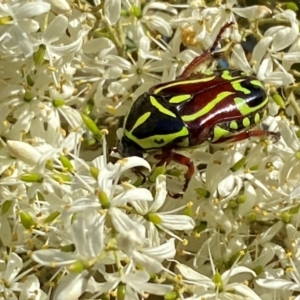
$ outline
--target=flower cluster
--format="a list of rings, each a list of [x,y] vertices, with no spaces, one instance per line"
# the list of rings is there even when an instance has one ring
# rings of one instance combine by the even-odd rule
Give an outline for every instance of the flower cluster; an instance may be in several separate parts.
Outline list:
[[[269,8],[261,5],[243,7],[237,0],[211,1],[198,0],[178,1],[107,0],[88,2],[57,0],[44,1],[8,0],[0,3],[0,153],[0,281],[1,299],[73,300],[80,299],[228,299],[300,299],[299,205],[300,193],[300,141],[299,74],[300,47],[299,24],[296,4],[291,3]],[[110,150],[124,134],[116,130],[139,96],[158,84],[179,79],[190,80],[183,75],[188,64],[195,78],[206,78],[220,69],[239,70],[239,76],[255,78],[254,82],[268,94],[268,117],[259,125],[263,128],[255,134],[267,136],[266,131],[281,133],[261,139],[257,137],[219,144],[201,144],[197,149],[182,148],[182,155],[192,159],[195,169],[186,191],[183,185],[187,178],[186,166],[163,159],[156,165],[152,161],[160,155],[122,157]],[[221,31],[216,56],[208,51]],[[204,63],[194,68],[189,63],[204,53]],[[214,87],[217,93],[227,92],[229,84]],[[199,135],[212,130],[208,123],[199,128]],[[215,104],[207,95],[207,115]],[[147,121],[147,117],[138,115],[136,125]],[[249,92],[238,81],[236,91]],[[217,126],[228,120],[218,119]],[[225,31],[220,30],[229,23]]]

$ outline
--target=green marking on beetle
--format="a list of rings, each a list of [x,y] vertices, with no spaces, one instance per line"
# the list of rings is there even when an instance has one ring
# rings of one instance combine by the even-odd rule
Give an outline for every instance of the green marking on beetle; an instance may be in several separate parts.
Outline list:
[[[190,99],[191,97],[191,95],[189,94],[182,94],[184,95],[180,95],[172,97],[169,101],[169,103],[180,103]]]
[[[224,70],[221,75],[222,78],[226,80],[230,80],[228,81],[238,78],[240,78],[240,76],[236,76],[234,77],[230,75],[230,71],[228,70]]]
[[[183,137],[187,137],[189,134],[188,128],[184,127],[179,131],[174,133],[169,134],[161,135],[160,134],[151,136],[143,139],[139,139],[132,134],[132,131],[130,132],[126,130],[124,131],[124,135],[137,144],[142,148],[145,150],[148,150],[160,148],[168,144],[173,141],[177,138]]]
[[[231,121],[229,127],[230,129],[237,130],[238,129],[238,125],[236,121]]]
[[[258,113],[256,113],[254,119],[255,124],[257,124],[261,121],[260,114]]]
[[[203,74],[208,75],[209,75],[209,76],[214,74],[214,71],[212,70],[207,70],[203,72]]]
[[[242,121],[244,128],[245,126],[245,128],[250,126],[251,124],[250,119],[246,117],[245,118],[244,117]]]
[[[239,97],[235,97],[234,99],[234,103],[235,103],[238,109],[243,116],[245,116],[257,111],[258,110],[262,108],[267,105],[268,101],[268,99],[267,97],[258,105],[254,107],[249,107],[246,103],[244,99]]]
[[[211,76],[213,77],[199,78],[201,79],[187,80],[181,80],[175,81],[160,87],[154,90],[153,94],[157,94],[165,89],[171,88],[180,85],[185,85],[197,83],[207,82],[212,80],[215,79],[216,76]]]
[[[229,70],[224,70],[221,75],[222,78],[226,80],[230,80],[234,78],[230,75],[230,74]]]
[[[174,113],[167,109],[157,101],[155,97],[151,96],[150,95],[150,100],[152,105],[158,109],[158,110],[164,114],[168,115],[172,117],[176,118],[176,115]]]
[[[262,83],[258,80],[253,80],[251,81],[250,82],[250,83],[256,86],[258,86],[264,89],[264,87]]]
[[[230,135],[230,132],[227,130],[218,126],[215,126],[214,129],[214,137],[213,141],[216,141],[221,138],[226,136]]]
[[[230,92],[226,91],[227,92],[223,92],[219,93],[217,97],[209,102],[205,107],[194,114],[182,116],[182,120],[188,122],[188,121],[192,121],[208,113],[219,103],[227,97],[233,94],[235,94],[234,92]]]
[[[146,122],[146,120],[150,117],[151,113],[152,112],[147,112],[145,113],[137,119],[137,120],[131,130],[131,132],[136,128],[145,122]]]
[[[234,90],[239,91],[247,95],[248,94],[252,93],[251,92],[250,90],[241,86],[241,81],[243,81],[243,78],[242,80],[238,80],[231,83],[231,84],[234,89]]]

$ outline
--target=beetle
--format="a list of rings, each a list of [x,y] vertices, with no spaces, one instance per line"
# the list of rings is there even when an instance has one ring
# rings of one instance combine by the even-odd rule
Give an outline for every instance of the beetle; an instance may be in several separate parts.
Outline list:
[[[252,137],[265,137],[270,136],[277,140],[279,139],[279,133],[258,129],[251,129],[256,125],[266,116],[268,100],[267,92],[262,82],[258,80],[255,76],[246,74],[239,69],[227,69],[201,73],[194,72],[199,66],[212,60],[215,51],[223,33],[228,27],[233,26],[233,22],[224,24],[211,47],[193,60],[176,80],[155,85],[147,92],[138,97],[132,106],[124,123],[124,133],[117,146],[117,150],[122,157],[133,156],[142,156],[146,152],[161,149],[160,161],[157,165],[168,164],[171,160],[187,166],[188,170],[185,175],[186,180],[183,189],[185,190],[195,170],[193,162],[187,157],[173,151],[175,149],[194,147],[198,146],[205,142],[215,143],[232,142],[240,141]]]

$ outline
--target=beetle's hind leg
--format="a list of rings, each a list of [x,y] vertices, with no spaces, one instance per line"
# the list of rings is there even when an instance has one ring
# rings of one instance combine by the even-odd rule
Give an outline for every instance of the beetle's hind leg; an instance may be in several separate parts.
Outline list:
[[[204,64],[208,61],[212,59],[213,53],[216,49],[219,42],[222,36],[226,29],[234,24],[234,22],[229,22],[224,25],[220,30],[215,40],[210,48],[202,53],[201,55],[194,58],[188,65],[183,72],[177,79],[182,79],[187,77],[194,73],[200,65]]]

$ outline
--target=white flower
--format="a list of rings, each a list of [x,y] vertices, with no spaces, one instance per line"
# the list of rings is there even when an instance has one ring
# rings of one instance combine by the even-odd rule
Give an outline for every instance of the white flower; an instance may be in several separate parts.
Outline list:
[[[252,65],[249,64],[242,48],[240,44],[235,45],[231,58],[234,65],[239,68],[250,74],[254,72],[259,80],[261,80],[266,83],[273,84],[279,86],[285,86],[294,82],[294,77],[287,72],[293,63],[299,61],[300,57],[299,51],[286,53],[281,52],[292,44],[298,42],[296,40],[299,34],[298,22],[294,12],[288,10],[280,14],[275,15],[276,18],[281,19],[281,18],[286,19],[291,23],[291,27],[285,26],[278,26],[272,27],[264,33],[264,35],[254,48],[250,62]],[[295,51],[297,46],[293,46],[293,50],[288,51]],[[280,62],[283,60],[284,69]]]
[[[299,32],[299,28],[296,13],[290,10],[286,10],[281,13],[275,15],[274,17],[278,20],[282,20],[290,22],[290,27],[286,26],[273,26],[265,32],[264,37],[272,36],[273,40],[271,47],[272,56],[279,60],[283,60],[283,64],[288,71],[292,64],[298,62],[300,58],[300,54],[294,46],[298,43]],[[281,51],[291,46],[287,53]]]
[[[25,57],[30,57],[33,53],[33,45],[29,37],[30,32],[28,29],[36,31],[39,29],[39,23],[33,20],[34,17],[38,16],[47,12],[50,10],[50,4],[45,2],[24,3],[23,2],[21,6],[20,3],[12,3],[13,4],[8,3],[4,3],[0,4],[0,14],[1,18],[6,18],[9,20],[5,24],[0,33],[3,34],[3,30],[7,30],[11,36],[11,41],[16,44],[18,44],[21,50]]]
[[[64,35],[65,30],[67,30],[69,21],[66,17],[62,15],[58,15],[53,19],[37,42],[40,44],[40,47],[45,47],[46,54],[45,59],[49,59],[50,66],[54,66],[54,60],[58,60],[61,57],[69,55],[74,53],[79,50],[82,44],[82,37],[79,36],[76,40],[66,45],[57,42],[62,39]]]
[[[145,228],[139,226],[138,228],[125,232],[120,233],[117,239],[117,244],[120,250],[122,250],[128,257],[128,258],[133,260],[135,266],[142,265],[149,273],[153,272],[155,273],[160,272],[163,268],[162,262],[167,259],[173,259],[176,253],[175,248],[174,239],[170,239],[165,243],[157,246],[153,245],[151,239],[147,239],[145,235]]]
[[[121,58],[113,55],[108,55],[106,58],[109,66],[116,66],[127,72],[120,81],[124,87],[128,90],[136,83],[141,83],[142,88],[137,89],[135,92],[136,96],[140,94],[159,82],[159,76],[153,73],[153,61],[147,59],[156,57],[149,53],[150,47],[150,40],[146,35],[140,38],[138,45],[138,57],[136,61],[129,55],[130,61]]]
[[[2,263],[5,263],[5,270],[2,272],[0,274],[2,284],[0,286],[0,290],[3,295],[7,298],[8,297],[15,300],[18,297],[13,293],[18,291],[18,284],[16,278],[22,269],[23,267],[23,262],[21,258],[15,253],[12,252],[9,256],[6,263],[2,259]]]
[[[277,255],[276,250],[277,246],[276,244],[268,242],[264,244],[263,249],[259,250],[257,248],[255,249],[259,252],[252,257],[250,253],[246,252],[242,260],[243,264],[249,268],[255,271],[259,278],[269,278],[269,279],[273,278],[275,279],[284,274],[284,270],[282,268],[278,268],[278,261],[274,255]]]
[[[127,0],[123,2],[129,11],[134,12],[133,24],[137,33],[137,41],[141,36],[145,35],[144,30],[144,24],[146,25],[145,27],[153,31],[157,30],[161,34],[165,36],[171,36],[172,32],[171,24],[170,26],[169,22],[170,18],[169,14],[175,15],[177,14],[177,10],[171,6],[166,3],[157,2],[153,2],[146,4],[141,10],[141,4],[144,3],[140,0],[129,1]]]
[[[36,276],[32,275],[27,276],[28,273],[32,271],[32,267],[22,273],[20,273],[23,267],[23,261],[16,253],[12,252],[7,256],[6,261],[1,260],[2,270],[4,270],[0,272],[0,278],[1,282],[0,287],[0,291],[3,299],[7,299],[16,300],[20,298],[18,296],[21,291],[21,295],[20,299],[29,299],[26,297],[33,297],[38,300],[43,300],[47,299],[47,298],[44,292],[40,290],[39,283]]]
[[[271,57],[268,53],[268,49],[272,41],[272,37],[263,37],[258,43],[255,47],[253,51],[251,61],[256,63],[251,67],[242,48],[240,44],[236,44],[234,47],[231,58],[234,65],[248,74],[255,73],[258,79],[266,83],[273,84],[279,86],[284,86],[290,84],[294,82],[294,77],[290,74],[286,72],[283,68],[280,68],[280,63],[276,60]],[[279,68],[274,69],[274,64],[278,66]]]
[[[139,299],[138,293],[139,294],[144,297],[146,292],[155,295],[164,295],[169,292],[173,289],[172,285],[163,284],[159,283],[149,283],[150,277],[149,273],[145,271],[137,270],[133,269],[131,264],[130,266],[124,268],[124,272],[107,273],[104,269],[101,273],[104,277],[106,281],[105,283],[100,283],[94,282],[89,284],[92,286],[90,291],[95,293],[94,298],[105,293],[116,290],[121,288],[125,290],[121,291],[126,295],[126,298],[131,299]],[[124,286],[121,284],[123,282]]]
[[[239,149],[235,149],[224,151],[217,151],[212,155],[211,155],[207,164],[206,172],[196,177],[198,186],[200,185],[206,188],[204,189],[209,192],[210,197],[221,197],[223,205],[230,199],[237,196],[243,187],[243,181],[245,180],[249,181],[253,185],[262,189],[267,196],[271,196],[271,193],[264,183],[259,181],[251,172],[245,172],[245,164],[247,164],[247,157],[243,156],[244,146]],[[240,167],[236,167],[236,164],[244,160],[245,158],[245,163]],[[196,158],[200,156],[200,153],[195,153],[194,156]]]
[[[158,50],[156,57],[153,57],[154,60],[151,65],[151,70],[158,72],[163,72],[162,78],[162,82],[165,82],[175,80],[182,72],[185,66],[193,60],[198,54],[194,51],[190,49],[186,49],[182,51],[181,47],[181,43],[182,27],[176,30],[174,35],[172,39],[169,43],[166,43],[163,38],[159,37],[154,38],[150,36],[151,40],[159,46],[162,51]]]
[[[75,252],[66,252],[56,249],[44,249],[35,251],[32,255],[32,258],[37,262],[42,265],[54,267],[71,266],[77,262],[79,262],[84,266],[92,266],[98,262],[98,255],[99,257],[104,246],[104,224],[105,218],[101,216],[95,211],[83,214],[79,214],[74,222],[72,223],[71,228],[72,241],[75,247]]]
[[[44,169],[47,160],[52,159],[56,163],[62,167],[62,163],[58,160],[60,155],[68,155],[69,153],[74,151],[77,155],[77,148],[80,143],[83,131],[81,130],[70,132],[68,136],[64,137],[62,133],[55,128],[50,125],[46,129],[40,125],[40,121],[36,120],[32,121],[33,126],[31,130],[32,135],[36,138],[33,141],[34,150],[39,152],[42,156],[37,156],[38,160],[36,164],[36,170]]]
[[[285,182],[290,181],[292,185],[294,183],[299,182],[300,177],[299,176],[300,158],[299,160],[300,152],[300,142],[296,134],[297,126],[296,128],[290,124],[289,124],[287,120],[282,120],[277,123],[279,131],[282,136],[280,140],[276,143],[272,145],[271,151],[272,155],[276,155],[280,157],[283,161],[283,165],[279,172],[279,184],[282,186]]]
[[[23,299],[28,299],[45,300],[47,299],[47,295],[40,289],[40,282],[37,276],[33,275],[28,275],[26,278],[25,282],[21,284],[21,289],[20,300]]]
[[[221,4],[217,7],[206,8],[202,13],[205,17],[210,15],[211,19],[211,27],[214,31],[215,34],[217,34],[222,26],[226,23],[231,22],[236,23],[236,15],[252,20],[259,19],[267,15],[271,14],[271,10],[264,6],[257,6],[239,7],[235,7],[237,4],[237,0],[227,0],[225,4]],[[231,30],[231,38],[236,41],[241,41],[241,35],[237,29],[233,27]]]
[[[208,5],[205,0],[190,0],[183,3],[135,0],[95,0],[95,8],[62,0],[8,0],[0,2],[0,143],[0,296],[5,300],[51,299],[56,300],[98,299],[104,296],[134,300],[158,297],[194,300],[203,299],[287,299],[293,297],[299,300],[300,264],[299,238],[300,150],[297,93],[298,72],[295,64],[300,60],[299,24],[296,13],[279,7],[270,9],[261,5],[246,7],[238,0],[218,1]],[[285,112],[263,121],[263,129],[280,132],[281,136],[277,142],[257,139],[220,144],[206,144],[196,149],[184,151],[195,163],[195,174],[181,199],[173,199],[167,195],[172,189],[172,180],[165,179],[175,174],[171,163],[163,175],[156,176],[163,168],[150,173],[150,155],[120,159],[118,155],[108,158],[104,127],[108,127],[110,147],[115,145],[114,127],[121,127],[121,120],[136,98],[145,92],[153,93],[155,84],[176,80],[190,61],[211,46],[221,27],[229,21],[235,22],[222,35],[222,50],[230,68],[236,68],[258,78],[276,101],[276,92],[287,99]],[[213,70],[220,61],[216,55],[207,54],[197,71]],[[277,104],[271,100],[268,107],[270,115],[278,113]],[[99,142],[97,150],[86,144],[92,140]],[[214,124],[204,123],[204,130],[213,129]],[[174,264],[178,264],[179,274],[174,274]],[[138,112],[139,122],[146,121]],[[93,119],[90,123],[82,114]],[[228,89],[230,85],[224,84],[221,88]]]
[[[77,212],[83,212],[86,210],[93,210],[97,208],[101,208],[105,211],[105,216],[110,217],[116,230],[119,232],[125,232],[137,227],[139,224],[131,219],[122,208],[122,206],[128,203],[136,201],[152,201],[153,197],[150,191],[144,188],[136,188],[130,184],[126,190],[123,186],[117,184],[121,175],[126,171],[137,166],[143,166],[150,170],[150,166],[144,159],[137,157],[129,157],[118,161],[115,165],[107,164],[101,159],[101,168],[96,182],[83,176],[84,177],[77,176],[77,183],[80,183],[82,187],[89,191],[89,195],[80,199],[76,199],[72,204],[66,207],[65,213],[66,217],[70,214]],[[91,181],[94,184],[91,186]]]
[[[210,278],[205,276],[182,264],[178,264],[177,267],[181,275],[185,278],[184,282],[194,285],[197,287],[193,293],[194,298],[195,297],[211,299],[233,299],[234,295],[238,295],[241,297],[248,297],[245,299],[258,300],[262,300],[252,289],[247,286],[242,282],[235,281],[237,282],[230,283],[230,278],[239,274],[247,273],[255,277],[256,276],[255,272],[248,268],[240,266],[233,266],[230,270],[226,271],[222,274],[216,274],[214,271],[214,277]]]
[[[256,283],[260,286],[266,289],[274,290],[283,291],[299,292],[300,290],[300,280],[299,265],[300,267],[299,261],[295,264],[291,258],[289,261],[289,266],[290,267],[286,268],[285,272],[288,276],[289,277],[281,278],[260,278],[256,280]]]
[[[284,226],[284,224],[281,220],[270,227],[260,233],[260,235],[255,238],[251,243],[250,246],[264,245],[266,242],[270,242],[278,233]]]
[[[166,211],[160,210],[165,203],[167,199],[166,183],[166,179],[164,175],[159,175],[156,180],[156,192],[154,201],[150,203],[143,201],[138,201],[132,202],[133,206],[139,214],[149,221],[149,230],[152,231],[153,237],[158,228],[169,233],[170,235],[180,239],[173,231],[180,230],[189,230],[194,229],[195,223],[191,217],[181,214],[173,214],[178,211],[182,211],[185,207],[180,207],[175,210],[171,211]]]

